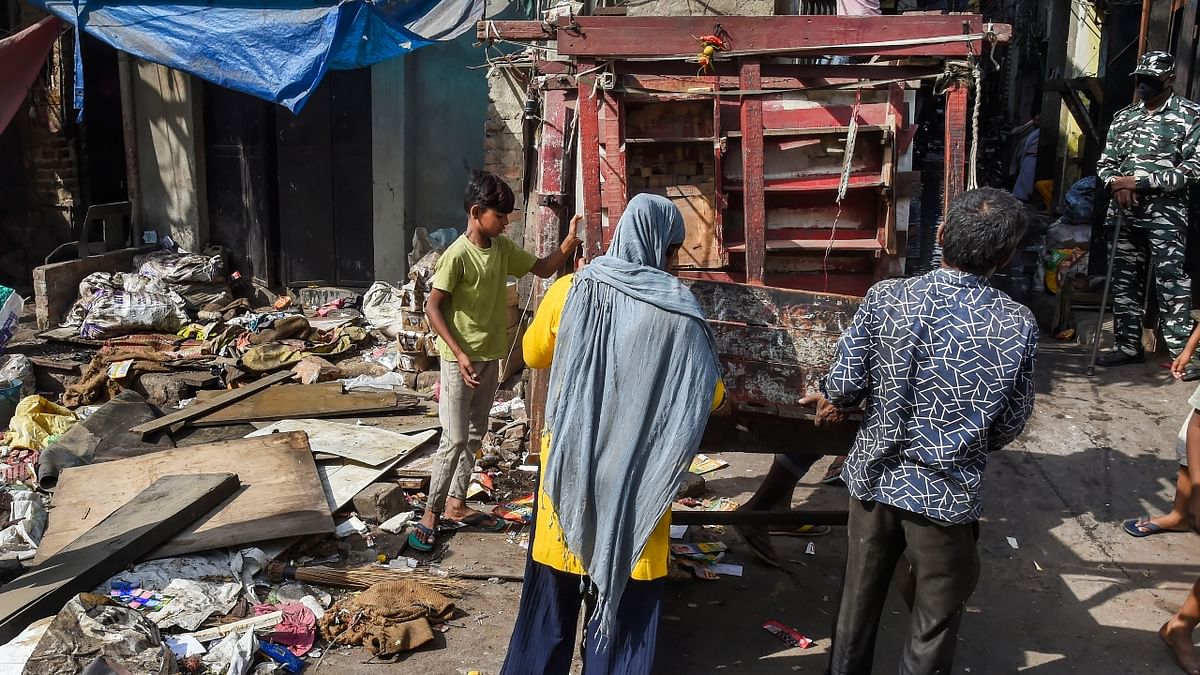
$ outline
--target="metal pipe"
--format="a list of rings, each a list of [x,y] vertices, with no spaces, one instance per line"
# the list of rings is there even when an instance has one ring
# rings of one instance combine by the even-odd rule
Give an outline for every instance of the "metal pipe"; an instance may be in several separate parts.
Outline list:
[[[1140,21],[1139,39],[1137,56],[1140,57],[1145,51],[1151,7],[1151,0],[1143,0]]]
[[[1109,254],[1108,267],[1105,278],[1098,314],[1097,324],[1094,332],[1092,349],[1086,373],[1089,377],[1094,375],[1104,317],[1109,298],[1118,242],[1125,218],[1125,210],[1118,209],[1115,229]],[[1116,319],[1114,314],[1114,333]]]
[[[118,51],[118,66],[122,115],[122,123],[128,200],[130,204],[130,229],[131,245],[136,246],[141,244],[140,188],[139,182],[138,159],[133,87],[134,83],[132,58],[126,52]]]

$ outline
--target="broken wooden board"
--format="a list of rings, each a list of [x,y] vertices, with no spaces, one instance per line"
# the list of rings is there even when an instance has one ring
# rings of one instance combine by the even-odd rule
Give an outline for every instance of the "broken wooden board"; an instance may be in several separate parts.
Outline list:
[[[68,600],[77,593],[89,591],[142,557],[163,542],[190,526],[237,492],[239,485],[238,475],[230,473],[159,476],[108,513],[89,520],[90,524],[31,571],[0,589],[0,642],[8,642],[33,621],[57,613]],[[103,483],[92,486],[96,492],[104,492],[108,486]],[[54,517],[61,515],[56,507]]]
[[[314,419],[288,419],[268,424],[256,423],[257,431],[246,436],[250,438],[281,432],[303,431],[307,434],[310,447],[314,453],[322,453],[345,458],[358,463],[374,467],[394,460],[398,457],[403,457],[435,436],[437,431],[427,431],[411,435],[363,425]]]
[[[67,544],[115,510],[128,499],[163,475],[196,473],[237,472],[243,485],[235,496],[150,553],[149,558],[159,558],[286,537],[330,533],[335,528],[305,434],[296,432],[262,437],[183,447],[142,456],[66,469],[60,475],[49,524],[34,561],[41,562],[64,548]]]
[[[396,413],[413,407],[403,401],[408,401],[410,397],[402,397],[393,392],[363,392],[343,393],[339,381],[313,384],[293,384],[270,388],[245,399],[238,404],[192,420],[191,424],[197,426],[208,426],[288,419],[341,417],[365,414]],[[213,396],[206,392],[197,392],[197,404]]]
[[[403,438],[403,441],[389,440],[396,445],[389,458],[379,465],[368,465],[339,457],[317,463],[316,468],[329,510],[334,513],[351,502],[354,496],[411,456],[436,435],[436,431],[431,430],[409,436],[392,432],[384,432]],[[310,446],[313,452],[325,454],[340,454],[338,439],[342,436],[335,434],[310,439]],[[270,426],[247,435],[248,439],[276,435],[269,432]],[[342,424],[351,429],[365,430],[370,428]],[[384,430],[370,429],[370,431],[381,432]],[[399,448],[400,443],[408,447]],[[305,420],[312,423],[316,420]],[[324,423],[335,425],[339,423]]]
[[[179,424],[191,421],[198,417],[220,410],[231,404],[293,377],[293,373],[289,371],[281,371],[239,388],[218,392],[202,401],[198,398],[196,402],[184,409],[164,416],[153,421],[141,424],[131,428],[130,432],[146,434]]]

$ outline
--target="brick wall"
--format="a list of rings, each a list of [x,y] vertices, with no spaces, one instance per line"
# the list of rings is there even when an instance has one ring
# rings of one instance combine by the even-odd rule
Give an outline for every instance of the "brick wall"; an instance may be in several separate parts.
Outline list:
[[[525,206],[521,188],[523,176],[523,112],[526,95],[522,79],[528,75],[497,67],[488,77],[489,103],[485,127],[484,150],[484,169],[500,176],[512,187],[517,198],[513,221],[508,234],[514,241],[521,242],[524,237]]]
[[[71,100],[63,101],[64,90],[69,92],[69,77],[74,64],[69,32],[56,45],[41,76],[35,81],[16,119],[6,132],[10,141],[5,147],[20,150],[22,161],[6,164],[6,171],[22,172],[13,178],[24,186],[19,204],[5,209],[0,226],[0,283],[28,290],[33,269],[58,245],[73,238],[72,227],[81,198],[74,146],[68,136]],[[22,28],[40,20],[45,14],[24,5],[20,19]]]

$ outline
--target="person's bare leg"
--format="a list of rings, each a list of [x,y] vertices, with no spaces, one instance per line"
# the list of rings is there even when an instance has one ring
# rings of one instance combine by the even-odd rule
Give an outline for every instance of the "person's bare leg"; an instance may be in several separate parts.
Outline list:
[[[1200,675],[1200,657],[1194,645],[1192,635],[1200,620],[1200,579],[1198,579],[1179,611],[1159,629],[1159,636],[1173,652],[1182,670],[1190,675]]]
[[[1177,479],[1176,492],[1172,509],[1169,513],[1148,519],[1153,523],[1164,530],[1173,531],[1189,531],[1186,513],[1192,490],[1191,482],[1187,467],[1180,467]]]

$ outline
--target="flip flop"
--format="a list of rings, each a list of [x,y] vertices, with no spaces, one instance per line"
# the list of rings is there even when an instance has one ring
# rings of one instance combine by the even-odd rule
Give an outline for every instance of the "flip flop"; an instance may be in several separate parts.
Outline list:
[[[437,533],[436,529],[427,527],[420,523],[415,524],[416,531],[410,533],[407,539],[408,546],[420,552],[428,552],[433,550],[434,546],[434,539]],[[417,530],[429,540],[427,543],[419,538]]]
[[[829,534],[832,530],[831,526],[825,525],[802,525],[795,528],[783,530],[770,530],[770,536],[816,537],[823,536]]]
[[[505,520],[483,513],[473,513],[466,517],[457,521],[463,525],[473,527],[488,532],[499,532],[504,530],[508,525]]]
[[[1134,537],[1140,538],[1164,533],[1177,532],[1177,530],[1168,530],[1154,523],[1148,517],[1144,519],[1132,519],[1128,520],[1123,523],[1123,528],[1126,533]]]

